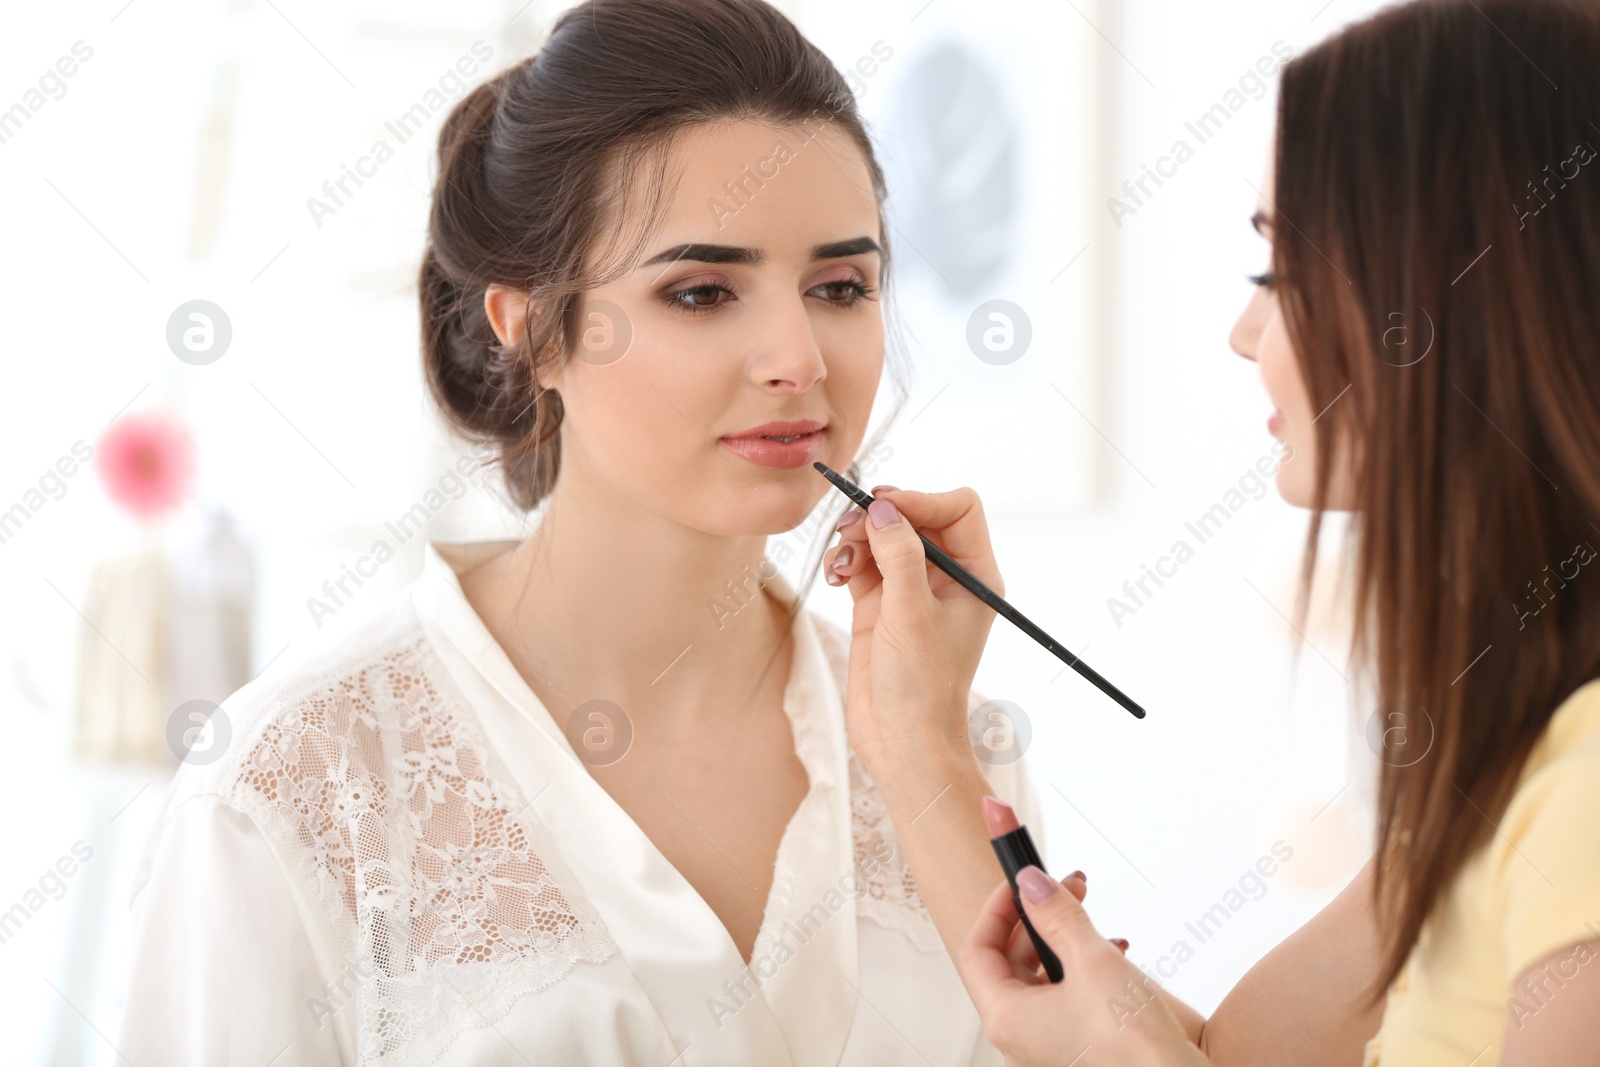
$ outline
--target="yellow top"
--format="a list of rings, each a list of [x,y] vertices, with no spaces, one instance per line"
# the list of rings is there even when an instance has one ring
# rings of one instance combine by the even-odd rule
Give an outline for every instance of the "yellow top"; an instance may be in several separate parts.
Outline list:
[[[1530,755],[1508,807],[1489,842],[1470,859],[1445,894],[1387,996],[1382,1026],[1366,1048],[1364,1067],[1497,1067],[1508,1026],[1526,1025],[1594,953],[1586,949],[1560,955],[1527,982],[1519,981],[1524,971],[1558,950],[1600,937],[1600,685],[1599,679],[1584,684],[1559,706]]]

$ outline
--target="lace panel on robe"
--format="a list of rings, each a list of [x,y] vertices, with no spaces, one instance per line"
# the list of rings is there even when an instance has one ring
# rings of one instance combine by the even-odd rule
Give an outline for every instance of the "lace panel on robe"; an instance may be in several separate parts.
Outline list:
[[[857,903],[857,914],[886,929],[902,933],[918,950],[930,953],[943,951],[943,945],[910,869],[901,852],[887,809],[868,772],[852,748],[848,759],[853,846],[856,871],[873,870],[866,880],[866,892]],[[814,619],[817,633],[843,701],[847,683],[849,635],[822,619]],[[877,861],[887,848],[893,851],[888,863]]]
[[[494,1024],[517,998],[556,983],[578,960],[599,964],[617,949],[589,902],[543,858],[557,855],[536,819],[519,819],[530,803],[511,779],[489,767],[489,744],[421,632],[414,626],[277,697],[264,725],[224,787],[229,799],[255,816],[309,876],[346,944],[347,972],[329,980],[359,989],[357,1027],[363,1063],[419,1065],[435,1061],[461,1032]]]

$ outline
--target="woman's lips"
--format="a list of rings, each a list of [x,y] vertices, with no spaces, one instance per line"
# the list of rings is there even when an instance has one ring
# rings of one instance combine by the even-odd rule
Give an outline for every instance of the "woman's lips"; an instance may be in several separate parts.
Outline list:
[[[790,469],[808,465],[813,462],[821,450],[826,428],[783,441],[760,436],[744,437],[723,437],[721,443],[746,460],[761,466],[780,469]]]
[[[1274,436],[1281,436],[1286,423],[1281,411],[1275,409],[1269,417],[1267,425],[1270,434]]]

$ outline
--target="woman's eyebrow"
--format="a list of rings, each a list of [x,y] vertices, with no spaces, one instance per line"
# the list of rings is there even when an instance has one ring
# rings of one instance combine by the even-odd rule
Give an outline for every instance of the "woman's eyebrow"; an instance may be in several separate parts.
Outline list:
[[[758,249],[702,243],[689,243],[666,249],[639,265],[643,268],[661,263],[687,260],[701,263],[759,265],[764,259],[764,253]],[[810,253],[813,261],[873,252],[882,257],[882,249],[876,241],[866,235],[841,241],[816,245]]]
[[[876,241],[865,235],[848,240],[820,245],[813,248],[811,259],[816,260],[837,258],[866,253],[875,253],[882,257],[882,249]]]
[[[718,264],[760,264],[764,254],[759,250],[738,247],[699,243],[690,243],[667,249],[640,264],[641,267],[681,260]]]

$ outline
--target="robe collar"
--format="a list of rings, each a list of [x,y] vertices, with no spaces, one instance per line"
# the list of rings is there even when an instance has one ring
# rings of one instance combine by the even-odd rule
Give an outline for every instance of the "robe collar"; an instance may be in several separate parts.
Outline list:
[[[764,582],[791,611],[794,655],[782,702],[810,786],[781,838],[772,886],[749,966],[713,910],[618,804],[593,780],[562,729],[528,686],[462,591],[457,572],[512,546],[512,541],[425,544],[423,571],[413,590],[413,605],[431,642],[468,697],[505,770],[516,780],[528,802],[527,814],[542,822],[668,1030],[679,1064],[736,1062],[836,1064],[856,1011],[858,967],[853,838],[843,701],[810,616],[780,573]]]

